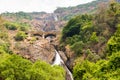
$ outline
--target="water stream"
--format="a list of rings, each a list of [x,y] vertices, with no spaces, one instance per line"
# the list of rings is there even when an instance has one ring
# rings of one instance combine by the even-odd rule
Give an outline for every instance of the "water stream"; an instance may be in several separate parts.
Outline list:
[[[54,20],[57,21],[58,21],[58,19],[57,15],[54,15]]]
[[[65,68],[67,73],[69,77],[70,78],[66,80],[73,80],[73,78],[72,74],[65,64],[63,60],[61,58],[57,50],[55,50],[56,56],[55,54],[55,59],[53,63],[53,65],[61,65]]]

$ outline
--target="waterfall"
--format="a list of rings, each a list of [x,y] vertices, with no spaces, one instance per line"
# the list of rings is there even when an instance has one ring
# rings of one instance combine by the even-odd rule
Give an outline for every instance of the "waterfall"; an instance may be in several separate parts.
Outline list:
[[[61,65],[61,62],[63,62],[61,58],[60,57],[60,56],[56,50],[55,51],[56,55],[55,53],[55,59],[53,63],[53,65]]]
[[[66,70],[67,71],[69,76],[70,76],[70,79],[68,80],[73,80],[73,78],[72,74],[67,67],[64,62],[61,58],[58,52],[57,51],[56,49],[55,51],[56,55],[55,56],[55,61],[54,59],[53,65],[63,65]]]
[[[58,21],[58,17],[55,15],[54,16],[54,20],[57,21]]]

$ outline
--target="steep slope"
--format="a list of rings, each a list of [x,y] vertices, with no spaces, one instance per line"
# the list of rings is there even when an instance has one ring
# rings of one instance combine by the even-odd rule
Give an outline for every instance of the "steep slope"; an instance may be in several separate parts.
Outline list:
[[[111,80],[118,80],[120,79],[119,74],[120,76],[120,67],[119,63],[120,59],[120,20],[120,3],[112,2],[109,7],[99,9],[99,12],[97,14],[91,15],[85,14],[77,16],[71,19],[63,29],[62,34],[60,48],[66,52],[73,67],[73,75],[75,80],[104,80],[102,79]],[[68,50],[68,45],[71,51],[67,52]],[[69,55],[72,53],[72,56]],[[73,60],[74,58],[74,62]]]
[[[91,14],[95,13],[98,7],[104,5],[109,4],[107,3],[111,0],[97,0],[93,1],[89,3],[84,4],[73,7],[61,7],[55,10],[54,13],[60,14],[60,18],[61,16],[63,20],[67,20],[71,18],[71,17],[75,15],[88,13]]]

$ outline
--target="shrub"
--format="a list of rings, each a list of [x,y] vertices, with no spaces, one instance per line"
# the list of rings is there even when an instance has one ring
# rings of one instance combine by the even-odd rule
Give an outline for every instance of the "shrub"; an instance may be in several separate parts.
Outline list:
[[[20,28],[20,31],[26,31],[27,29],[28,28],[24,26],[20,26],[19,30]]]
[[[78,64],[74,66],[73,71],[73,75],[75,80],[119,80],[120,78],[120,63],[119,65],[120,57],[120,52],[115,52],[117,53],[113,53],[108,59],[109,60],[100,60],[95,63],[88,61],[85,60],[85,61],[77,63]]]
[[[24,59],[21,57],[14,54],[15,55],[6,55],[5,53],[1,55],[0,53],[0,57],[1,57],[2,57],[2,61],[1,58],[0,59],[0,78],[2,78],[4,80],[65,80],[65,76],[64,72],[65,73],[62,67],[57,66],[53,66],[53,67],[46,63],[41,61],[36,61],[38,62],[32,63],[31,61]]]
[[[8,36],[7,32],[0,31],[0,39],[4,40],[4,41],[8,40]]]
[[[120,51],[120,44],[119,46],[120,42],[120,26],[118,26],[116,31],[114,35],[112,36],[111,37],[108,42],[107,45],[109,53],[112,54],[113,52],[117,52]]]
[[[98,42],[99,40],[96,34],[96,32],[93,32],[90,38],[91,41],[94,42]]]
[[[71,47],[71,48],[75,53],[79,55],[80,53],[81,55],[84,44],[82,41],[81,41],[74,43]]]
[[[20,31],[16,34],[15,39],[16,41],[20,41],[24,40],[27,36],[25,33],[25,32]]]
[[[6,23],[4,24],[7,29],[12,30],[17,30],[17,25],[14,23]]]

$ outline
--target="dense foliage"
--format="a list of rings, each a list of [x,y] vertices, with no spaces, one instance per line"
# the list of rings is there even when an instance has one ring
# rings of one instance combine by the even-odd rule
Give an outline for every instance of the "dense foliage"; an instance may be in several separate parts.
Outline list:
[[[108,60],[101,60],[96,63],[94,63],[87,61],[87,60],[80,63],[75,66],[73,70],[73,75],[75,80],[119,80],[120,78],[120,63],[119,65],[120,57],[120,52],[116,52],[118,53],[113,53],[111,57],[110,56]]]
[[[14,16],[16,19],[16,21],[18,21],[22,19],[27,19],[31,20],[33,18],[30,16],[31,15],[24,12],[20,11],[21,12],[11,13],[7,12],[2,14],[2,16],[5,16],[13,18]]]
[[[28,36],[24,33],[26,32],[20,31],[16,34],[15,39],[17,41],[21,41],[23,40]]]
[[[4,25],[8,30],[14,30],[27,31],[29,28],[30,30],[30,25],[26,23],[22,23],[14,22],[5,22]]]
[[[86,15],[83,15],[77,16],[71,19],[63,29],[62,33],[61,42],[62,43],[61,46],[70,45],[74,52],[78,54],[85,53],[84,50],[89,49],[93,52],[98,53],[96,54],[103,53],[104,53],[104,50],[99,51],[99,49],[97,48],[105,46],[108,40],[111,36],[112,35],[113,35],[116,30],[120,20],[119,18],[120,16],[119,7],[120,5],[117,3],[112,3],[109,8],[110,9],[106,9],[107,7],[106,8],[102,8],[98,11],[99,13],[94,16],[85,14]],[[92,47],[94,48],[91,48]],[[79,50],[76,50],[77,49]]]
[[[6,53],[0,53],[0,78],[3,80],[64,80],[65,76],[63,68],[62,68],[58,66],[53,66],[53,67],[46,63],[41,61],[36,61],[38,62],[33,63],[28,60],[22,58],[22,57],[15,55],[10,55]]]
[[[120,34],[120,3],[112,2],[109,7],[100,7],[97,14],[92,15],[88,15],[84,14],[84,15],[77,16],[71,19],[63,29],[62,34],[61,40],[61,44],[62,48],[68,45],[70,45],[71,50],[73,51],[77,58],[75,61],[74,67],[73,70],[73,75],[75,80],[119,80],[120,78],[120,67],[119,63],[120,59],[120,38],[119,40]]]
[[[107,45],[108,43],[108,50],[111,55],[113,52],[117,52],[120,51],[120,23],[117,27],[117,29],[113,36],[112,35],[108,42]]]
[[[69,21],[67,25],[63,28],[61,42],[63,42],[63,46],[68,44],[71,45],[71,49],[74,49],[72,50],[76,52],[74,53],[80,54],[82,53],[82,49],[85,48],[86,44],[89,44],[93,42],[96,43],[98,42],[97,32],[95,32],[95,27],[94,27],[92,19],[93,19],[91,15],[79,15],[81,16],[77,16]]]

